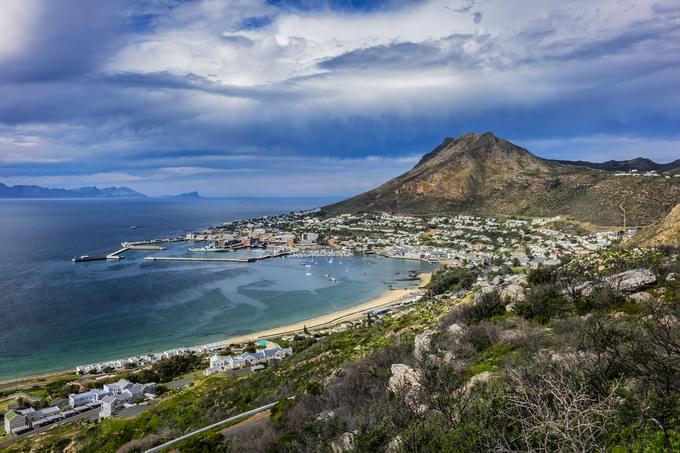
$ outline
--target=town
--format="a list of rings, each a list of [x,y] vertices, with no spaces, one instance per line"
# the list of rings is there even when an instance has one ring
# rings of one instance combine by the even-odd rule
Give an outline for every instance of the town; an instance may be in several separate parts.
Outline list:
[[[253,248],[270,250],[293,257],[371,255],[381,256],[391,259],[418,260],[472,270],[477,276],[475,287],[487,291],[491,288],[502,290],[506,295],[520,292],[524,276],[518,270],[557,265],[568,257],[588,255],[634,234],[635,230],[590,232],[560,217],[527,219],[521,218],[500,219],[468,215],[422,217],[387,214],[345,214],[328,217],[318,210],[234,221],[167,240],[151,240],[147,243],[166,241],[189,243],[191,253],[227,252]],[[293,354],[293,349],[267,339],[260,339],[255,342],[232,344],[220,342],[197,346],[180,347],[161,352],[76,366],[75,371],[80,376],[94,375],[115,376],[119,372],[133,372],[148,369],[159,362],[188,355],[201,357],[210,364],[203,371],[204,377],[219,373],[256,372],[276,361],[283,360]],[[98,388],[83,388],[58,404],[46,408],[18,407],[5,412],[5,432],[18,435],[56,423],[63,423],[84,413],[96,413],[96,418],[112,417],[125,408],[147,403],[158,397],[153,383],[134,383],[124,378]],[[396,319],[409,313],[409,306],[419,301],[425,293],[417,292],[397,302],[365,313],[368,319],[378,320],[388,314]],[[353,328],[366,322],[362,317],[342,321],[315,331],[317,337]],[[306,336],[313,338],[311,334],[298,332],[280,337],[285,343]],[[163,253],[164,247],[137,246],[144,250]],[[122,248],[131,248],[130,243],[125,243]],[[201,243],[209,244],[203,247],[192,245]]]

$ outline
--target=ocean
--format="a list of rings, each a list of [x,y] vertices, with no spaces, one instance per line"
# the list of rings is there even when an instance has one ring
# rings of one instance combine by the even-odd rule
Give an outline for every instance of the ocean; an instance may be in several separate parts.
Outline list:
[[[120,242],[173,236],[235,219],[277,214],[324,205],[334,200],[314,198],[274,199],[229,198],[222,199],[180,200],[176,199],[0,200],[0,380],[64,370],[82,364],[165,350],[173,347],[198,345],[306,319],[363,303],[383,293],[390,287],[409,287],[415,283],[406,279],[408,273],[433,270],[434,265],[372,256],[337,257],[333,260],[291,257],[246,264],[226,263],[150,262],[143,259],[147,255],[186,255],[187,243],[172,244],[165,252],[128,251],[123,260],[71,263],[71,257],[82,255],[103,255],[119,248]]]

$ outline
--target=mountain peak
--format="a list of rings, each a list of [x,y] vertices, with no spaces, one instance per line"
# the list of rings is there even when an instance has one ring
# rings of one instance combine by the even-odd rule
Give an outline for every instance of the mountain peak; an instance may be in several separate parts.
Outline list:
[[[620,171],[619,167],[659,165],[643,158],[629,161],[599,164],[584,162],[554,161],[541,158],[527,150],[489,132],[470,132],[455,138],[445,138],[435,149],[428,153],[409,171],[368,192],[328,207],[330,212],[365,211],[380,211],[422,214],[427,213],[457,212],[491,214],[547,216],[563,214],[600,225],[623,225],[621,206],[625,205],[628,224],[643,225],[657,220],[680,201],[680,179],[663,175],[653,178],[635,178],[616,175],[612,170]],[[663,164],[664,168],[674,166],[678,163]]]
[[[438,166],[443,165],[452,160],[480,161],[492,159],[498,163],[504,161],[525,160],[532,168],[544,161],[525,149],[518,146],[505,139],[498,137],[491,131],[481,133],[471,132],[463,134],[456,138],[447,137],[431,152],[425,155],[413,170],[427,166]]]

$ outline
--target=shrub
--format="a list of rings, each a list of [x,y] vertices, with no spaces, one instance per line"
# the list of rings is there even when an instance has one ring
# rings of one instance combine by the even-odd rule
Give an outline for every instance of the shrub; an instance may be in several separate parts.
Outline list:
[[[436,295],[455,290],[462,289],[470,289],[477,279],[477,274],[467,269],[458,267],[454,268],[445,267],[433,275],[431,280],[426,287],[431,295]]]
[[[479,294],[473,303],[466,303],[458,305],[450,312],[442,318],[442,324],[447,325],[455,323],[463,323],[468,325],[477,324],[482,321],[505,313],[505,305],[497,291],[492,291],[494,292]]]
[[[558,286],[553,283],[548,283],[533,287],[525,300],[516,302],[514,309],[516,314],[529,320],[533,320],[543,324],[548,323],[551,319],[559,314],[564,310],[565,302],[564,298]]]

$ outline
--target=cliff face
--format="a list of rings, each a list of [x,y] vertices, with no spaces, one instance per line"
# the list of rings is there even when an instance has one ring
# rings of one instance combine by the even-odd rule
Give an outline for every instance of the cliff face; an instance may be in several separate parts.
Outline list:
[[[545,160],[518,146],[491,133],[478,134],[470,133],[455,139],[447,138],[431,152],[425,155],[413,169],[375,189],[326,208],[330,212],[380,211],[425,214],[440,212],[465,212],[489,215],[548,215],[565,214],[600,225],[623,225],[625,212],[627,225],[645,225],[660,219],[680,200],[680,178],[615,176],[613,172],[560,161]]]

